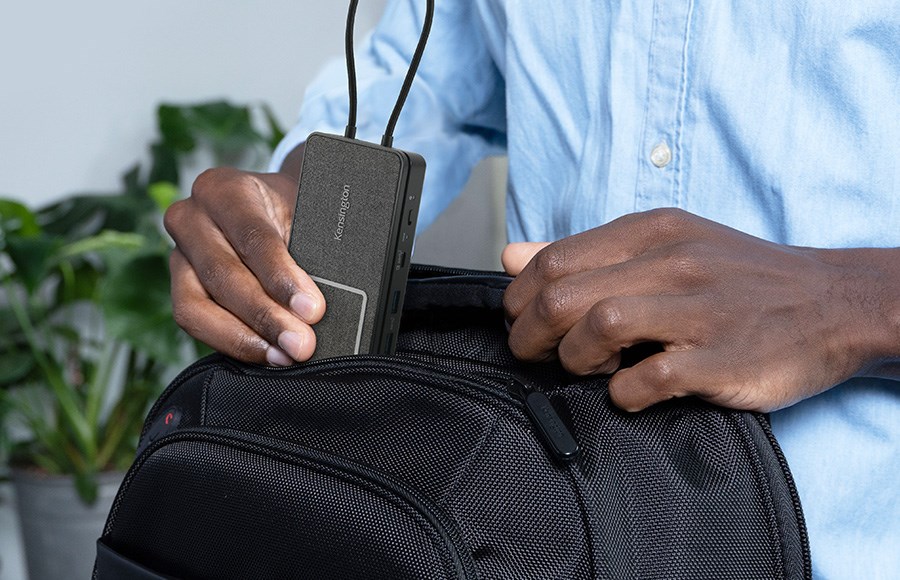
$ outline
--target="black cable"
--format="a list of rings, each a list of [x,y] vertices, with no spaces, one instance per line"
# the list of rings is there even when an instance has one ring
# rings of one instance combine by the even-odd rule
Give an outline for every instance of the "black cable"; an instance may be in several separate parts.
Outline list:
[[[345,42],[345,53],[347,66],[348,80],[349,103],[348,122],[345,131],[345,138],[354,139],[356,135],[357,107],[357,88],[355,62],[353,44],[353,36],[358,0],[351,0],[347,18]]]
[[[425,18],[421,35],[414,54],[411,61],[410,66],[391,116],[382,139],[382,146],[391,147],[393,142],[393,134],[402,109],[404,105],[416,74],[420,62],[429,36],[432,24],[434,11],[434,0],[427,0],[427,5]]]
[[[427,0],[427,5],[425,19],[420,37],[399,95],[381,142],[382,146],[391,147],[393,143],[393,134],[401,112],[409,93],[426,46],[432,25],[434,12],[434,0]],[[345,138],[355,138],[356,130],[357,98],[357,89],[355,63],[353,52],[353,30],[358,0],[351,0],[348,15],[345,44],[348,78],[348,85],[350,102],[347,126],[345,132]]]

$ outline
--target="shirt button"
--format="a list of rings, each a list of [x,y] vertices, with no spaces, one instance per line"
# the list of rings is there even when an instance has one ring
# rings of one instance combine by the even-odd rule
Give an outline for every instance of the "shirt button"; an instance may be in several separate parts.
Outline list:
[[[672,158],[671,151],[666,143],[663,141],[656,145],[651,152],[650,159],[654,166],[658,168],[663,168],[669,164]]]

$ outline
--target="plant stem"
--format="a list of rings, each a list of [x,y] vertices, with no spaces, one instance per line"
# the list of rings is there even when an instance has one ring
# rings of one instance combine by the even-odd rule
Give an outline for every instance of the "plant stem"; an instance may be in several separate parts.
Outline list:
[[[59,269],[62,277],[62,281],[64,300],[68,301],[72,298],[74,293],[75,277],[74,270],[70,262],[63,261],[59,263]]]
[[[100,436],[98,430],[99,417],[103,401],[103,396],[107,391],[112,375],[113,369],[122,349],[121,343],[114,341],[107,341],[97,369],[88,385],[86,404],[86,418],[88,425],[93,426],[95,432],[94,437]]]
[[[6,289],[10,305],[24,333],[30,349],[50,386],[59,404],[63,416],[70,425],[73,431],[80,448],[88,455],[93,456],[96,452],[96,442],[92,436],[90,427],[84,416],[79,410],[77,399],[66,383],[57,369],[56,370],[40,347],[36,331],[28,315],[27,311],[18,298],[12,284],[7,281],[4,285]]]

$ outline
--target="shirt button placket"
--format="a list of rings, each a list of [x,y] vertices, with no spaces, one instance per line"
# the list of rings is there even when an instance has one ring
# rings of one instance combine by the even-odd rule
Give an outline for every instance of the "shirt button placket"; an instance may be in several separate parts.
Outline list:
[[[679,206],[682,202],[679,190],[680,176],[680,164],[675,157],[682,154],[678,147],[681,124],[686,47],[686,36],[689,32],[693,0],[656,0],[654,6],[654,21],[647,81],[648,86],[642,142],[642,159],[639,165],[635,210],[641,211],[664,206]]]

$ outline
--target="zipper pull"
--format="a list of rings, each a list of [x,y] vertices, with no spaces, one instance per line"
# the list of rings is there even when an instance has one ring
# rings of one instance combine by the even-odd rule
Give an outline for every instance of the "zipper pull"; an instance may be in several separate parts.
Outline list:
[[[536,427],[537,432],[553,456],[558,460],[565,463],[573,461],[579,454],[579,445],[546,395],[528,386],[520,380],[513,380],[510,385],[510,391],[524,402],[527,413]]]

